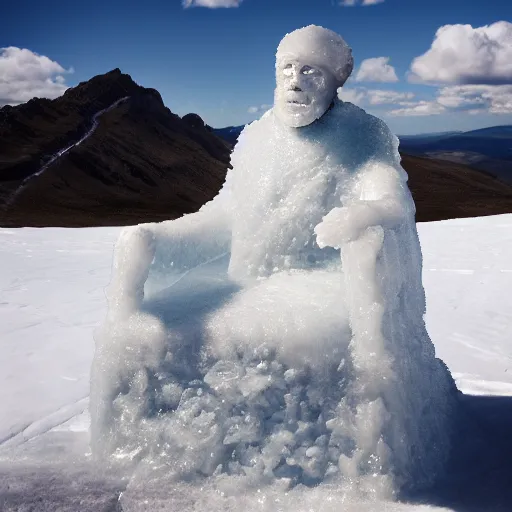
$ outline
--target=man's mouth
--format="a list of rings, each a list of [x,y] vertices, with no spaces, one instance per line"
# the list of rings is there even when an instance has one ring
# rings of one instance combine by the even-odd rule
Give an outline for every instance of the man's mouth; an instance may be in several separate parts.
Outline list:
[[[301,107],[305,107],[308,105],[305,101],[301,101],[296,99],[291,99],[293,100],[287,100],[287,103],[293,105]]]
[[[302,92],[294,91],[285,91],[284,98],[287,104],[296,107],[307,107],[310,102],[308,96]]]

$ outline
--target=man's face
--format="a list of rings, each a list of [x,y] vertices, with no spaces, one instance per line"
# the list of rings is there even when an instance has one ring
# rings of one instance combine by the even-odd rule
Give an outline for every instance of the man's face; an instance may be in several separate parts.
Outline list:
[[[295,59],[283,61],[278,67],[276,71],[275,112],[279,119],[285,124],[292,127],[302,127],[310,124],[321,117],[328,109],[336,94],[336,83],[334,77],[328,72]]]

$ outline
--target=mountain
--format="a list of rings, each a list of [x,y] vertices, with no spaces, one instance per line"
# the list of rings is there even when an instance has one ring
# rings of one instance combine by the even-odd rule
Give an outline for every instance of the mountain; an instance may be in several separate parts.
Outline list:
[[[402,166],[407,171],[409,178],[408,184],[416,204],[416,218],[418,222],[470,217],[476,217],[512,213],[512,186],[502,182],[485,173],[462,164],[454,163],[443,160],[413,156],[402,153]]]
[[[443,132],[429,132],[417,134],[400,135],[396,135],[400,138],[398,139],[407,138],[413,138],[434,137],[441,137],[459,134],[465,132],[461,131],[445,131]]]
[[[457,163],[466,164],[495,176],[505,182],[512,184],[512,126],[497,126],[467,132],[457,133],[437,134],[421,136],[400,138],[400,148],[404,151],[411,154],[445,160]]]
[[[503,125],[499,126],[491,127],[464,132],[464,136],[482,137],[508,138],[508,139],[512,138],[512,126],[508,125]]]
[[[496,158],[510,160],[512,161],[512,127],[496,127],[448,135],[428,136],[413,138],[402,137],[400,140],[402,149],[415,150],[424,153],[435,151],[466,151],[476,153],[480,153],[489,158]]]
[[[232,126],[224,128],[217,129],[213,129],[214,133],[220,137],[227,141],[234,146],[236,143],[239,136],[245,125],[238,126]]]
[[[409,142],[416,144],[430,143],[444,139],[451,136],[459,135],[464,132],[453,131],[448,132],[430,133],[412,135],[397,135],[397,136],[402,144]]]
[[[116,69],[73,87],[56,100],[36,99],[15,107],[5,106],[0,109],[0,226],[72,226],[117,225],[174,218],[196,210],[215,195],[223,182],[229,163],[230,145],[214,134],[198,115],[190,114],[181,118],[166,108],[158,91],[139,86],[127,75]]]

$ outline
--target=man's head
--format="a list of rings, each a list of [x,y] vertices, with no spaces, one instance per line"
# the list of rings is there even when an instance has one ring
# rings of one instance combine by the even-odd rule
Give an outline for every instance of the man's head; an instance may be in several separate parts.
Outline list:
[[[343,85],[353,70],[353,61],[351,49],[339,35],[332,31],[321,27],[312,25],[287,34],[283,39],[278,48],[276,56],[276,83],[274,111],[282,122],[292,127],[300,127],[308,125],[318,119],[326,112],[336,95],[337,89]]]

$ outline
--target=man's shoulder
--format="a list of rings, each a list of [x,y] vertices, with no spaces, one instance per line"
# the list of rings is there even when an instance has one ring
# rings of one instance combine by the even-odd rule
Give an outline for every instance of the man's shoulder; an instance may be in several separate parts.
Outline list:
[[[272,122],[273,116],[273,107],[264,113],[260,118],[249,123],[245,125],[240,134],[239,138],[255,132],[262,129],[266,125]]]
[[[385,131],[389,131],[387,124],[381,119],[373,115],[368,113],[362,108],[350,102],[346,102],[336,98],[335,108],[338,114],[350,119],[355,123],[368,126],[369,128],[373,128],[381,132]]]
[[[345,117],[347,124],[351,126],[358,131],[365,134],[366,138],[369,137],[383,144],[398,147],[398,139],[391,131],[385,121],[373,115],[368,113],[363,109],[349,102],[344,102],[340,100],[340,109]]]
[[[394,165],[399,159],[398,147],[399,143],[398,139],[391,131],[385,122],[381,119],[368,113],[363,109],[349,102],[344,102],[340,100],[337,106],[339,118],[337,124],[347,138],[350,140],[353,147],[357,147],[357,151],[366,155],[368,159],[377,159],[381,161],[386,161]]]

